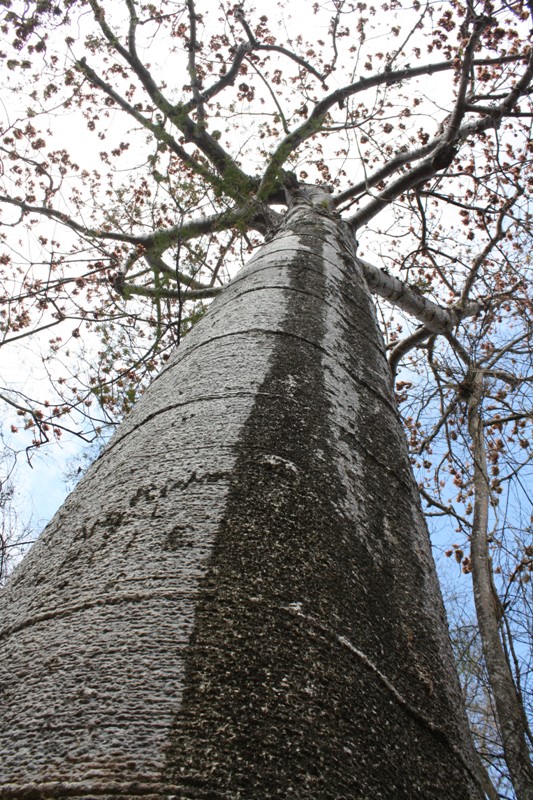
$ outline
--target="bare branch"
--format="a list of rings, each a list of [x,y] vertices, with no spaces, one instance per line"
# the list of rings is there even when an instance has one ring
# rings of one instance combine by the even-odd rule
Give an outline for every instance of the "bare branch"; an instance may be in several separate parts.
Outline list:
[[[407,337],[394,346],[389,357],[389,367],[391,371],[393,381],[395,379],[400,362],[409,351],[419,346],[425,341],[435,334],[425,326],[422,326]]]
[[[292,60],[308,72],[313,75],[324,84],[325,78],[308,62],[293,52],[284,47],[277,45],[260,43],[255,37],[248,23],[245,18],[242,6],[238,6],[233,13],[235,17],[244,29],[251,47],[255,51],[271,51],[278,52],[283,55]]]
[[[106,239],[125,242],[142,244],[145,238],[132,235],[98,229],[89,228],[77,222],[64,213],[45,206],[34,206],[29,204],[22,200],[5,195],[0,195],[0,203],[4,203],[15,206],[25,213],[35,213],[61,223],[67,227],[89,239]]]
[[[188,67],[192,90],[198,114],[198,130],[201,131],[205,130],[205,111],[200,90],[201,86],[198,76],[198,72],[196,64],[196,52],[198,45],[197,41],[196,14],[194,0],[187,0],[187,4],[189,15],[189,25],[190,33],[188,45]]]
[[[460,124],[466,112],[466,99],[474,58],[475,48],[481,36],[487,25],[492,24],[493,20],[487,17],[478,17],[474,23],[474,30],[466,45],[461,65],[461,71],[455,106],[447,124],[443,137],[445,142],[453,145],[457,140]]]
[[[444,514],[452,516],[464,525],[468,530],[471,526],[470,521],[456,512],[452,505],[445,505],[430,495],[423,486],[419,486],[419,491],[429,506],[435,507],[441,510]]]
[[[182,291],[178,289],[172,289],[163,287],[141,286],[125,282],[121,284],[121,290],[120,294],[126,299],[132,295],[148,297],[154,299],[166,298],[180,300],[192,300],[209,299],[218,295],[222,289],[219,287],[207,287],[200,289],[193,289]]]
[[[243,42],[236,49],[232,64],[225,74],[216,81],[212,86],[205,89],[199,94],[198,98],[194,98],[183,105],[183,112],[188,113],[196,108],[199,103],[204,104],[218,94],[225,88],[233,84],[239,73],[240,67],[248,53],[252,51],[252,47],[249,43]]]
[[[468,299],[469,295],[478,275],[479,271],[486,259],[497,243],[501,241],[506,235],[503,224],[509,210],[523,193],[523,189],[519,187],[515,194],[505,202],[499,212],[496,227],[496,232],[487,243],[483,249],[474,260],[464,285],[458,302],[460,305],[465,303]]]

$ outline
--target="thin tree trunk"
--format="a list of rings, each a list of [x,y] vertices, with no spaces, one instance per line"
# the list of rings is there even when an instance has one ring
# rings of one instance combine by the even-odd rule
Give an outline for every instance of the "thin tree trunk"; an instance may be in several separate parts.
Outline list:
[[[533,800],[533,767],[530,760],[524,711],[521,705],[501,641],[499,627],[502,611],[492,580],[489,546],[487,541],[490,497],[488,466],[480,410],[483,385],[483,370],[476,370],[471,377],[471,392],[468,409],[468,425],[473,448],[474,492],[474,515],[471,539],[471,556],[474,597],[483,653],[494,702],[505,758],[518,800]]]
[[[426,531],[391,390],[388,369],[369,294],[351,249],[352,236],[329,210],[325,193],[300,192],[277,234],[222,293],[124,423],[9,582],[2,604],[2,797],[114,797],[349,800],[376,798],[482,798]]]

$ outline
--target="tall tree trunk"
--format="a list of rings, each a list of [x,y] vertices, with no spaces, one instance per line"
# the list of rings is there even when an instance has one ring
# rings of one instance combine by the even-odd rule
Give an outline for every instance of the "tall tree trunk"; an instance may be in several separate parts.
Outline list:
[[[354,258],[349,231],[327,208],[327,195],[312,191],[297,195],[282,227],[216,301],[124,423],[9,582],[3,594],[0,748],[3,755],[1,797],[286,799],[481,798],[427,535],[390,386],[390,378],[367,287]]]

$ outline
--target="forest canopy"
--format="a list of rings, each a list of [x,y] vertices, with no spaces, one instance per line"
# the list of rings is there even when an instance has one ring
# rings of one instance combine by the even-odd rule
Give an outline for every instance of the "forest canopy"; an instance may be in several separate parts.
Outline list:
[[[40,448],[73,434],[89,443],[105,439],[228,281],[278,225],[286,206],[287,191],[301,184],[327,184],[336,212],[350,226],[373,293],[413,464],[437,549],[454,563],[469,593],[476,569],[490,601],[488,627],[497,638],[515,691],[516,713],[531,720],[532,569],[532,380],[531,189],[533,184],[531,3],[520,2],[367,2],[277,0],[273,3],[66,0],[2,1],[3,68],[0,195],[1,343],[6,359],[17,360],[21,345],[31,352],[38,380],[1,385],[4,425],[13,449]],[[501,795],[511,798],[494,687],[487,674],[486,636],[470,600],[451,606],[452,633],[474,734]],[[532,744],[528,722],[523,720],[524,736]]]

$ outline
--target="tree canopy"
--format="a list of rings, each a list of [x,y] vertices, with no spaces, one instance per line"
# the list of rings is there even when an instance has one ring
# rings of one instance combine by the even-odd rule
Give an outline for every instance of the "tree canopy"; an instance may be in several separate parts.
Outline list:
[[[287,189],[303,184],[328,184],[336,212],[351,226],[370,289],[374,292],[398,400],[421,493],[435,533],[435,546],[473,580],[476,615],[470,609],[454,633],[458,658],[469,692],[471,719],[479,747],[503,796],[509,796],[507,727],[521,718],[522,740],[531,742],[531,573],[532,341],[531,230],[533,50],[529,44],[533,9],[530,2],[383,2],[236,3],[69,0],[5,1],[2,19],[4,73],[0,204],[1,340],[7,354],[25,339],[40,356],[47,386],[3,384],[0,395],[23,447],[44,445],[68,430],[90,440],[120,420],[216,294],[283,217]],[[503,684],[493,681],[506,668]]]

